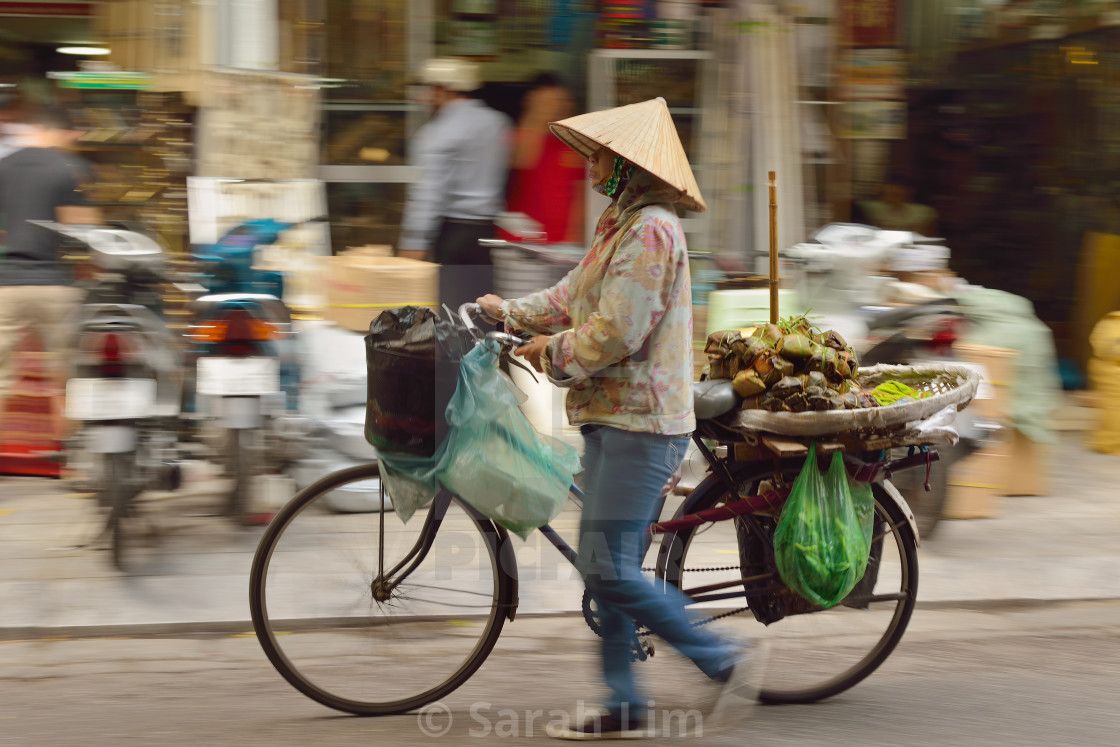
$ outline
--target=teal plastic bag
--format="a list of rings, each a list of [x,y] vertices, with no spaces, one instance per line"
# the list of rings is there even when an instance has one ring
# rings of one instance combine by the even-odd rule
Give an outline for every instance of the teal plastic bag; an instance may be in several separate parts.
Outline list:
[[[537,432],[519,408],[523,396],[498,367],[498,349],[494,342],[476,346],[461,359],[457,387],[445,412],[450,432],[431,458],[381,452],[382,472],[395,510],[406,522],[414,512],[432,499],[442,485],[488,517],[522,537],[556,517],[565,506],[574,475],[582,469],[577,451],[567,444]]]
[[[508,377],[499,370],[497,346],[479,345],[463,358],[457,388],[445,413],[451,428],[449,458],[442,476],[443,484],[484,514],[524,538],[533,530],[556,517],[565,506],[574,475],[582,469],[578,453],[572,446],[537,432],[519,408],[523,396]]]
[[[849,479],[840,454],[834,454],[827,473],[822,474],[817,465],[815,450],[813,445],[783,507],[774,535],[775,553],[779,574],[785,584],[810,601],[826,609],[838,604],[851,592],[866,570],[872,538],[874,504],[870,485]]]

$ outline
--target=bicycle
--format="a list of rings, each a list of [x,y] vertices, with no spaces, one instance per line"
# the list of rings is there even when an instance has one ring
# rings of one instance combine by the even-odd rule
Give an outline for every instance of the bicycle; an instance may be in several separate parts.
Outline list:
[[[514,546],[507,532],[445,489],[406,525],[385,507],[374,514],[334,514],[320,505],[333,491],[370,487],[381,480],[377,463],[339,471],[302,490],[277,515],[262,537],[251,569],[250,598],[254,628],[265,653],[282,676],[299,691],[327,707],[358,715],[403,714],[444,697],[467,681],[489,656],[506,623],[516,619],[519,584]],[[763,622],[772,654],[760,699],[768,703],[809,703],[841,693],[870,675],[890,655],[902,636],[915,606],[918,582],[917,529],[914,516],[887,478],[892,472],[926,465],[937,459],[935,450],[921,451],[892,462],[883,453],[855,455],[853,441],[845,457],[856,477],[872,484],[876,519],[867,573],[841,604],[822,611],[789,590],[777,575],[772,542],[777,513],[803,463],[805,454],[789,455],[789,440],[731,437],[718,418],[738,406],[727,381],[694,384],[699,426],[692,439],[712,471],[687,497],[671,519],[652,525],[649,540],[658,539],[652,571],[658,582],[676,585],[692,598],[698,625],[738,617]],[[547,523],[538,531],[573,564],[577,552]],[[648,631],[636,629],[632,654],[642,660],[652,653]],[[319,571],[311,572],[309,562],[324,552],[335,556]],[[489,334],[508,350],[522,341],[501,332]],[[585,593],[583,609],[589,627],[596,630],[595,612]],[[574,485],[570,496],[578,505],[581,495]],[[705,440],[725,442],[713,448]]]

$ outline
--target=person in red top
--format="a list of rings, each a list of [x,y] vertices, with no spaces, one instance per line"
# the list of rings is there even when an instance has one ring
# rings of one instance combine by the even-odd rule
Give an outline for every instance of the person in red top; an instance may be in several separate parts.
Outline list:
[[[523,101],[522,111],[514,135],[514,146],[507,205],[509,212],[525,214],[542,226],[545,243],[583,243],[583,186],[587,163],[550,133],[548,124],[572,115],[574,107],[572,96],[557,76],[543,72],[532,81]],[[521,238],[504,233],[503,238],[514,240]]]

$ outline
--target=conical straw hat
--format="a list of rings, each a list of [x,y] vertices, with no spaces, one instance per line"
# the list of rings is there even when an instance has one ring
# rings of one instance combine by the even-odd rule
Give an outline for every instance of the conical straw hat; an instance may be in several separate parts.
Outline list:
[[[551,131],[571,148],[588,158],[603,146],[655,176],[683,193],[680,201],[687,209],[698,212],[707,210],[664,98],[659,97],[643,102],[577,116],[549,124]]]

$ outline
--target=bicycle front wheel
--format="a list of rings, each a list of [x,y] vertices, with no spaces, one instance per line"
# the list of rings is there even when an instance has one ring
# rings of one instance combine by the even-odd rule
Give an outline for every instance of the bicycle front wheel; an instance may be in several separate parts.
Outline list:
[[[908,522],[880,485],[873,485],[875,504],[872,556],[864,577],[842,603],[830,609],[818,609],[784,586],[773,569],[771,549],[750,533],[740,519],[705,524],[664,537],[658,568],[668,582],[680,587],[698,603],[689,608],[701,617],[716,617],[727,611],[750,607],[723,622],[734,626],[736,636],[766,638],[770,644],[770,654],[759,700],[771,703],[811,703],[843,692],[864,679],[883,663],[901,639],[916,603],[918,576],[916,542]],[[698,488],[686,508],[694,512],[734,500],[717,480],[711,478]],[[760,481],[775,473],[753,471],[744,465],[731,468],[741,495],[755,494]],[[761,517],[760,523],[772,541],[774,520]],[[797,469],[792,466],[784,475],[789,484],[796,478]],[[765,630],[754,623],[765,622]]]
[[[388,505],[381,511],[379,465],[369,464],[344,470],[325,477],[297,494],[270,523],[255,554],[250,581],[250,603],[255,632],[269,659],[290,684],[321,704],[356,715],[387,715],[405,712],[445,696],[468,679],[491,651],[501,631],[514,594],[498,560],[505,535],[455,497],[444,492],[405,524]]]

